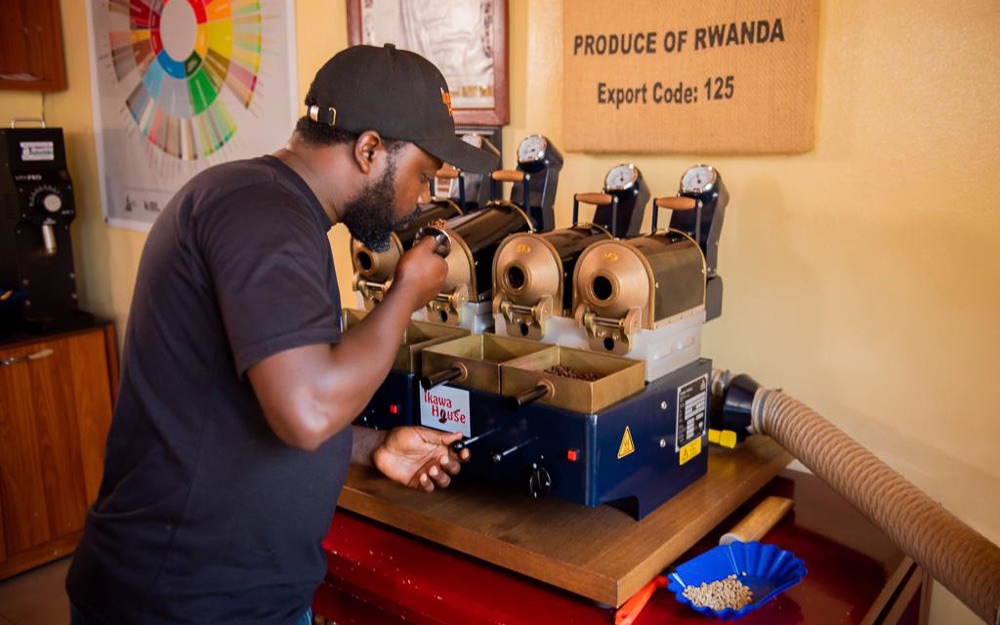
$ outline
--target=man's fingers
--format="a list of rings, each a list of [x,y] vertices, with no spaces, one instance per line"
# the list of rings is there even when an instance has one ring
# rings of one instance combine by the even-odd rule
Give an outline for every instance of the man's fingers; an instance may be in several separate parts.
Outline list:
[[[440,464],[443,469],[449,473],[453,475],[457,474],[461,469],[460,463],[449,456],[444,456],[441,460]]]
[[[428,493],[434,491],[434,485],[433,483],[426,473],[420,473],[418,480],[418,486],[423,490]]]
[[[428,472],[429,477],[438,487],[445,488],[450,484],[450,476],[447,472],[440,469],[436,466],[431,466]]]
[[[463,436],[461,432],[452,432],[450,433],[442,433],[439,440],[442,445],[448,446],[457,441],[461,439]]]
[[[423,246],[428,252],[432,253],[437,249],[438,244],[433,236],[424,236],[414,245],[418,246]]]

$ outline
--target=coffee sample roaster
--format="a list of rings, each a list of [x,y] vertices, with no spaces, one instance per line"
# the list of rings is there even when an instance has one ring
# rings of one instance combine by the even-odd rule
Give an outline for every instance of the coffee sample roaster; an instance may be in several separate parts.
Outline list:
[[[360,306],[366,310],[370,309],[384,298],[385,293],[391,285],[395,270],[401,256],[412,246],[418,232],[429,223],[449,219],[463,214],[463,209],[450,199],[440,199],[435,197],[427,204],[421,206],[420,214],[409,224],[391,234],[388,250],[376,252],[352,237],[350,244],[354,272],[353,287],[358,293]]]
[[[705,261],[697,243],[688,235],[672,231],[663,231],[634,239],[599,242],[584,251],[577,263],[574,281],[574,318],[592,350],[643,359],[647,362],[647,376],[650,381],[698,358],[700,349],[700,331],[705,318]]]
[[[652,381],[700,358],[701,325],[709,318],[709,307],[717,317],[721,308],[721,280],[714,268],[710,269],[706,249],[712,250],[715,259],[728,194],[717,171],[707,165],[698,165],[684,172],[679,195],[654,199],[653,232],[647,236],[598,242],[585,249],[575,265],[573,315],[578,333],[592,350],[645,360],[647,381]],[[687,227],[657,230],[657,211],[662,208],[672,209],[671,223]],[[557,337],[558,342],[576,345],[571,331]],[[707,183],[696,189],[692,172],[696,172]],[[706,194],[711,196],[708,206]]]
[[[576,263],[583,250],[598,242],[636,235],[641,224],[649,197],[649,192],[638,168],[631,164],[622,164],[608,171],[602,193],[579,193],[574,195],[572,227],[539,233],[526,233],[509,236],[501,245],[494,260],[494,303],[495,331],[500,334],[528,337],[571,346],[587,346],[584,338],[576,329],[577,324],[573,318],[573,279]],[[593,223],[578,223],[580,204],[594,205]]]
[[[501,242],[510,234],[533,231],[531,221],[522,208],[504,200],[491,200],[485,207],[474,212],[444,221],[435,222],[424,228],[424,232],[435,231],[438,237],[447,242],[449,252],[446,257],[448,268],[447,276],[439,294],[428,303],[423,312],[423,320],[457,325],[478,333],[493,328],[492,302],[492,271],[494,255]],[[508,172],[497,170],[492,176],[502,177]]]
[[[496,253],[494,284],[497,332],[492,335],[473,335],[423,349],[421,424],[464,434],[461,444],[474,452],[462,473],[512,485],[535,497],[550,495],[585,506],[614,505],[640,519],[707,471],[707,420],[711,362],[700,357],[700,328],[705,319],[707,263],[700,241],[710,238],[705,231],[668,228],[633,238],[601,236],[583,246],[570,244],[588,236],[577,226],[564,232],[512,234]],[[682,194],[653,201],[658,208],[697,211],[697,202]],[[577,194],[573,213],[582,201],[614,210],[617,199],[605,194]],[[572,273],[572,305],[566,306],[567,274],[557,246],[566,258],[578,253]],[[552,332],[552,326],[570,320],[574,331]],[[539,314],[547,302],[564,316]],[[703,226],[718,234],[718,214]],[[610,225],[622,224],[613,216]]]
[[[687,233],[694,238],[705,255],[706,263],[706,309],[707,321],[721,315],[722,289],[722,278],[717,274],[718,247],[729,195],[720,175],[714,167],[702,164],[689,168],[681,178],[679,193],[674,197],[660,199],[659,206],[673,209],[669,228]],[[653,231],[657,227],[654,220]]]
[[[495,333],[472,327],[468,335],[421,346],[418,397],[414,412],[425,426],[464,434],[457,446],[473,451],[461,479],[488,479],[517,487],[534,497],[552,496],[585,506],[610,504],[640,519],[707,471],[707,425],[711,362],[700,357],[700,327],[705,320],[708,264],[702,243],[717,242],[721,213],[717,201],[712,220],[704,221],[706,201],[685,194],[655,199],[655,207],[694,212],[684,228],[656,229],[649,234],[631,237],[650,195],[636,184],[624,195],[621,182],[642,182],[637,168],[629,166],[610,171],[602,193],[576,194],[572,227],[561,230],[507,232],[497,244],[489,278],[478,275],[471,293],[486,294],[485,280],[492,282]],[[432,225],[450,242],[449,264],[457,257],[470,277],[475,267],[462,247],[477,236],[461,225],[472,221],[473,213]],[[590,204],[603,223],[581,224],[576,221],[581,206]],[[524,186],[517,172],[494,172],[494,179]],[[716,197],[726,198],[718,173],[713,171]]]
[[[76,215],[72,182],[68,173],[62,129],[42,127],[33,128],[0,128],[0,158],[3,166],[0,172],[0,331],[17,331],[44,332],[70,329],[88,324],[93,318],[78,309],[76,284],[70,226]]]

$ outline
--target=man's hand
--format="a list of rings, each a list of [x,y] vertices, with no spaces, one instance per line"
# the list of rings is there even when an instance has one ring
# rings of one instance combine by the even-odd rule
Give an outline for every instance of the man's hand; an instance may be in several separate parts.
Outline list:
[[[439,294],[448,275],[448,263],[435,252],[437,244],[433,237],[424,237],[403,254],[396,266],[392,283],[385,297],[395,296],[404,297],[409,303],[411,310],[418,311]]]
[[[460,472],[461,463],[469,459],[469,449],[464,449],[457,455],[449,446],[462,438],[461,433],[448,433],[420,426],[401,426],[388,431],[382,443],[372,453],[372,462],[381,472],[391,479],[410,487],[430,492],[436,487],[445,488],[451,483],[451,476]]]

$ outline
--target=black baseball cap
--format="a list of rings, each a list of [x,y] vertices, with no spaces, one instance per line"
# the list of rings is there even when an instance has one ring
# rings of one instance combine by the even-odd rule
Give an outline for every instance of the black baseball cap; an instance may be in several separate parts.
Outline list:
[[[376,130],[385,138],[412,142],[430,154],[459,169],[473,173],[490,173],[498,164],[496,155],[468,144],[456,136],[450,94],[445,78],[432,63],[416,53],[398,49],[392,43],[381,47],[364,45],[352,46],[338,53],[323,65],[315,75],[305,101],[310,119],[358,134],[368,130]]]

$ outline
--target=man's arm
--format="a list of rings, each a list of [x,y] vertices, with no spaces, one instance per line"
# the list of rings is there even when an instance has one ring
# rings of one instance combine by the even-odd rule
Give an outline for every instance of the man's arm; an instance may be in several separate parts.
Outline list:
[[[344,333],[341,342],[335,345],[319,344],[290,349],[265,358],[248,369],[247,374],[270,426],[277,436],[290,445],[307,450],[314,450],[349,424],[365,407],[390,370],[411,315],[437,294],[447,274],[447,264],[434,251],[436,243],[430,236],[413,246],[399,261],[393,282],[384,299],[361,322]]]
[[[374,466],[373,456],[375,449],[381,445],[384,441],[388,432],[385,430],[375,430],[366,427],[352,426],[353,445],[350,463],[366,466]]]

